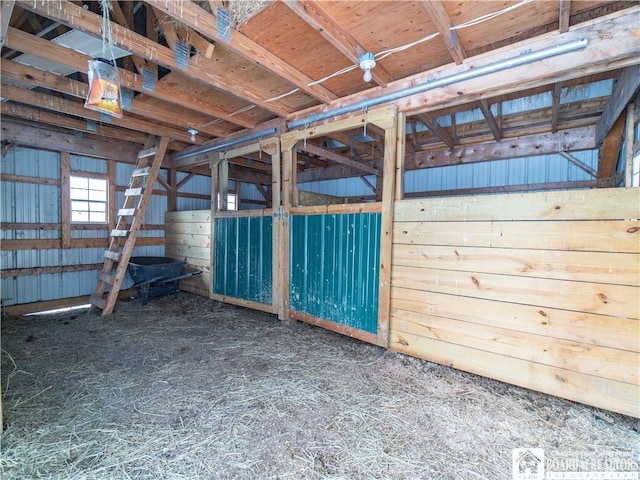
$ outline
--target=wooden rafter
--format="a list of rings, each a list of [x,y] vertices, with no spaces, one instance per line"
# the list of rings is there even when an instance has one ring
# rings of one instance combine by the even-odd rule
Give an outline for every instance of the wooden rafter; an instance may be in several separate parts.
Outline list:
[[[452,24],[451,20],[446,11],[444,2],[439,1],[423,0],[422,4],[432,21],[434,25],[440,34],[440,37],[444,43],[456,64],[461,64],[467,56],[465,51],[458,39],[456,30],[451,29]]]
[[[571,0],[559,0],[559,32],[562,33],[567,32],[569,29],[570,20]]]
[[[0,2],[0,48],[4,46],[7,33],[15,3],[14,0]]]
[[[221,89],[239,98],[250,102],[278,115],[286,115],[290,113],[286,108],[278,106],[276,102],[265,102],[265,94],[253,85],[239,82],[237,77],[232,79],[210,62],[197,62],[189,58],[186,69],[176,65],[174,52],[170,49],[111,21],[111,33],[114,44],[149,61],[154,62],[171,70],[178,70],[187,76],[203,84]],[[100,36],[102,32],[102,17],[92,13],[65,1],[54,1],[43,3],[37,0],[33,0],[29,2],[20,2],[21,7],[90,34]],[[190,9],[191,4],[206,14],[206,12],[192,2],[170,2],[179,11]]]
[[[440,125],[437,121],[431,114],[425,112],[415,116],[415,118],[425,125],[433,134],[441,140],[449,147],[454,147],[457,143],[454,139],[450,131]]]
[[[328,103],[338,97],[321,85],[309,85],[314,80],[294,68],[290,65],[238,31],[231,29],[229,43],[218,33],[216,15],[209,13],[193,2],[176,2],[168,0],[148,0],[148,3],[177,19],[207,37],[220,42],[224,42],[226,47],[250,61],[265,68],[274,74],[289,81],[305,92],[324,103]],[[265,108],[270,110],[269,106],[274,104],[266,104]]]
[[[113,19],[118,23],[124,27],[128,29],[132,29],[132,25],[122,9],[121,9],[119,4],[117,0],[111,0],[110,3],[112,7],[112,11]],[[135,66],[138,73],[141,74],[145,68],[148,68],[147,63],[145,60],[135,55],[131,55],[131,60]],[[128,4],[132,4],[129,1]]]
[[[156,83],[153,91],[143,89],[142,77],[123,69],[118,69],[121,84],[125,87],[155,98],[207,115],[224,120],[231,123],[251,129],[256,124],[240,115],[231,115],[222,109],[193,96],[164,84],[160,82]],[[87,63],[91,57],[61,46],[10,27],[7,36],[7,46],[25,53],[36,55],[46,51],[49,58],[79,71],[86,71]]]
[[[500,128],[492,112],[489,104],[487,100],[482,99],[478,101],[478,105],[496,141],[500,142],[502,138],[502,133]]]
[[[322,5],[321,1],[313,0],[289,0],[284,3],[303,20],[317,31],[348,59],[356,65],[359,65],[358,50],[361,44],[331,16]],[[378,64],[371,72],[373,80],[380,86],[385,86],[394,79],[392,76],[383,66]]]

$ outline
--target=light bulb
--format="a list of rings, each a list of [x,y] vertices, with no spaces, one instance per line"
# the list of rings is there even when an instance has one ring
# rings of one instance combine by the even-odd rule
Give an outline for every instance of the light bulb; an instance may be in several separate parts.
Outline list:
[[[372,80],[372,76],[371,71],[368,67],[364,72],[363,79],[365,82],[369,82]]]

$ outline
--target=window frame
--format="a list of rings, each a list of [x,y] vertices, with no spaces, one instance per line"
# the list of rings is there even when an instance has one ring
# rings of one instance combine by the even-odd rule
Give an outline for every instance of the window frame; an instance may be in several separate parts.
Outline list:
[[[110,203],[109,180],[108,175],[94,174],[89,174],[89,172],[71,172],[69,176],[69,202],[67,206],[69,210],[69,220],[71,225],[97,225],[104,226],[109,224],[109,207]],[[86,213],[88,218],[85,220],[74,220],[74,213],[81,212]],[[87,210],[77,209],[74,208],[74,202],[87,202]],[[97,181],[104,182],[104,189],[91,188],[91,183]],[[91,198],[91,192],[103,192],[104,200],[100,199]],[[74,179],[82,180],[86,181],[86,187],[82,187],[74,186]],[[104,220],[91,220],[91,213],[98,214],[104,214]],[[86,191],[87,195],[83,198],[74,195],[74,191]],[[91,205],[101,205],[104,210],[92,210]]]

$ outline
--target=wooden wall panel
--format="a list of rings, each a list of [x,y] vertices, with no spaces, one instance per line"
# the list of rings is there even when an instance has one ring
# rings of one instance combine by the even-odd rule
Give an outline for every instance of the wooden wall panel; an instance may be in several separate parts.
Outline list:
[[[393,236],[390,348],[398,351],[496,379],[640,418],[640,222],[639,190],[622,188],[436,199],[404,200],[396,202]]]
[[[165,244],[166,256],[187,261],[187,268],[193,270],[202,270],[203,274],[180,281],[180,289],[206,297],[210,297],[211,287],[211,262],[210,253],[211,231],[211,214],[209,210],[167,212],[165,216],[165,229],[166,233]]]

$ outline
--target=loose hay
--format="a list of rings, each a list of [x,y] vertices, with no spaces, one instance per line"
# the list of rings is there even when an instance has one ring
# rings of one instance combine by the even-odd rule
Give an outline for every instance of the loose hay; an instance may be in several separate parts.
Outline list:
[[[91,313],[74,313],[4,320],[3,324],[2,389],[7,428],[2,437],[2,479],[34,478],[311,479],[511,479],[511,448],[535,446],[559,451],[630,450],[639,446],[635,420],[504,384],[398,354],[304,324],[288,329],[270,315],[225,305],[184,293],[155,299],[143,308],[138,301],[120,302],[113,317],[105,320]]]
[[[238,29],[249,21],[253,17],[261,11],[276,2],[274,0],[227,0],[222,3],[229,15],[233,28]],[[206,0],[194,0],[194,2],[204,9],[211,13],[211,4]]]

